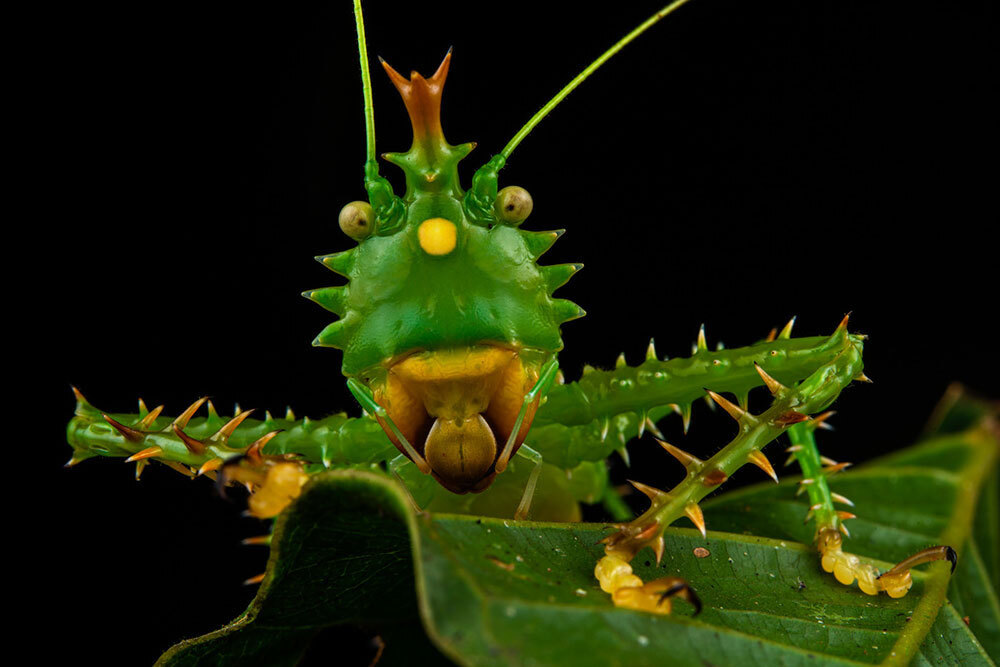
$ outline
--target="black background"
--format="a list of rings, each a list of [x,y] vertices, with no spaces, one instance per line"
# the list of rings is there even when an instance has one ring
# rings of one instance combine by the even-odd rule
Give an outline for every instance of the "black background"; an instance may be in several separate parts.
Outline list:
[[[265,526],[239,516],[243,504],[217,499],[211,484],[152,467],[137,485],[130,466],[99,459],[65,471],[64,425],[72,413],[71,382],[103,410],[130,411],[139,395],[173,413],[206,394],[220,404],[320,415],[354,406],[339,370],[341,353],[308,345],[331,317],[298,293],[339,281],[310,258],[350,246],[335,222],[340,206],[362,196],[363,116],[350,2],[316,4],[77,5],[43,18],[37,112],[32,159],[45,193],[35,203],[42,223],[28,226],[46,260],[34,273],[31,330],[45,391],[28,490],[29,560],[39,566],[34,601],[60,641],[38,647],[107,663],[146,664],[176,640],[211,630],[240,613],[253,594],[239,582],[263,570],[266,550],[237,543]],[[996,245],[986,237],[996,225],[995,113],[987,2],[738,2],[695,0],[636,42],[570,96],[514,153],[501,177],[532,192],[536,207],[525,228],[569,230],[546,257],[547,262],[583,261],[587,268],[562,291],[590,314],[564,327],[563,369],[572,380],[585,362],[609,367],[622,349],[636,363],[653,335],[661,354],[685,355],[703,321],[711,344],[746,345],[798,314],[797,335],[829,334],[848,310],[854,330],[869,334],[865,369],[876,383],[849,388],[838,403],[837,430],[819,443],[834,458],[861,461],[911,442],[950,380],[995,397]],[[421,3],[368,3],[369,49],[403,71],[432,72],[450,45],[455,51],[442,115],[450,142],[479,141],[463,172],[465,177],[501,147],[541,104],[606,47],[657,8],[657,2],[603,3],[594,11],[573,3]],[[378,150],[406,150],[410,131],[402,104],[380,70],[373,69]],[[733,436],[728,418],[697,405],[691,435],[683,437],[676,417],[662,422],[668,439],[707,456]],[[647,439],[633,446],[633,476],[658,485],[676,482],[680,468]],[[366,633],[344,633],[345,664],[364,663]],[[746,469],[733,482],[761,480],[760,472]],[[401,186],[398,170],[386,164],[382,173]],[[626,474],[615,456],[616,480]]]

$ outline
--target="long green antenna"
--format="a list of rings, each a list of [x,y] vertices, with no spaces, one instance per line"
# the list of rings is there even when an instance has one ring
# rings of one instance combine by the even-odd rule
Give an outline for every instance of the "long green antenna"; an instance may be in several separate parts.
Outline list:
[[[688,0],[676,0],[660,10],[612,46],[573,79],[548,102],[520,129],[499,154],[506,160],[514,149],[534,128],[553,109],[571,92],[607,61],[624,47],[660,20],[688,2]],[[356,10],[360,17],[360,7]],[[357,0],[355,7],[359,7]]]
[[[363,88],[367,151],[367,162],[376,163],[377,159],[375,145],[374,112],[373,107],[372,90],[362,9],[360,0],[354,0],[354,10]]]

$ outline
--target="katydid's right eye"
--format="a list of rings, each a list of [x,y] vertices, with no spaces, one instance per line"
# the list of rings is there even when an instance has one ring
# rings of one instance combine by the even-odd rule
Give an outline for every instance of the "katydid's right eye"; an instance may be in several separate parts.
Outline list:
[[[359,242],[372,234],[375,218],[372,207],[367,202],[359,201],[354,201],[343,207],[339,215],[339,226],[346,235]]]
[[[520,225],[530,214],[533,207],[532,197],[525,189],[517,186],[508,186],[499,191],[494,206],[496,214],[500,221],[512,225]]]

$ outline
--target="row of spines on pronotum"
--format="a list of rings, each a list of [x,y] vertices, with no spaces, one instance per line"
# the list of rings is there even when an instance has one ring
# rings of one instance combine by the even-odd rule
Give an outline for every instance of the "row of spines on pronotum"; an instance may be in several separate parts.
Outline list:
[[[328,311],[338,315],[340,319],[326,326],[313,341],[315,346],[341,348],[345,347],[360,317],[349,309],[350,282],[344,285],[321,288],[303,292],[303,296],[313,301]],[[537,261],[566,230],[542,231],[537,232],[518,229],[528,253],[533,261]],[[576,262],[538,267],[542,275],[550,298],[554,291],[565,284],[583,265]],[[350,279],[357,259],[359,246],[347,250],[315,257],[318,261],[333,272]],[[581,307],[570,300],[552,298],[550,306],[557,322],[567,322],[586,315]]]
[[[645,424],[650,411],[669,406],[681,414],[686,427],[690,419],[692,402],[707,395],[706,390],[735,394],[738,405],[745,408],[750,390],[763,384],[755,369],[759,366],[780,382],[794,384],[829,362],[851,344],[860,343],[865,337],[848,333],[846,316],[832,335],[791,339],[791,322],[777,335],[755,344],[741,348],[709,350],[703,328],[700,332],[692,356],[660,360],[651,342],[644,362],[636,366],[628,366],[622,355],[613,370],[585,369],[580,381],[554,386],[536,417],[536,424],[556,423],[571,425],[605,422],[622,413],[631,411],[637,414],[639,424]]]

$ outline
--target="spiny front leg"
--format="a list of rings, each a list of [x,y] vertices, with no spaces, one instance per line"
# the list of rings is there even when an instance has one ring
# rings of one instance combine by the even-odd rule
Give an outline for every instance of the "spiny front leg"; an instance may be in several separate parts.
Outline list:
[[[924,563],[946,559],[951,562],[953,572],[957,563],[957,553],[951,546],[943,545],[929,547],[905,559],[883,574],[873,565],[842,549],[843,537],[850,534],[843,521],[856,517],[852,512],[834,510],[834,501],[852,506],[850,499],[830,491],[827,479],[851,464],[832,460],[819,454],[814,435],[815,428],[826,426],[826,414],[790,428],[789,435],[792,444],[789,450],[802,469],[803,477],[800,489],[808,494],[811,506],[807,518],[816,522],[816,545],[821,555],[821,566],[827,573],[833,573],[838,582],[850,586],[856,579],[860,591],[873,596],[883,591],[893,598],[900,598],[906,595],[912,585],[911,568]]]
[[[96,409],[74,388],[77,401],[75,415],[67,429],[67,438],[74,454],[67,465],[74,465],[94,456],[121,457],[127,462],[135,462],[137,479],[149,463],[158,462],[190,477],[204,476],[224,482],[240,482],[252,493],[248,502],[251,513],[259,518],[275,517],[296,497],[310,472],[334,466],[352,465],[370,467],[396,451],[375,422],[368,419],[351,419],[342,414],[319,420],[297,419],[289,408],[284,418],[275,418],[266,411],[263,420],[250,419],[252,410],[242,411],[237,407],[232,418],[221,417],[209,400],[200,398],[175,418],[163,415],[163,405],[149,410],[140,398],[138,414],[108,414]],[[195,416],[202,406],[207,406],[207,417]]]
[[[535,415],[535,427],[554,423],[569,426],[599,423],[606,434],[613,420],[625,413],[637,414],[640,436],[651,411],[668,408],[680,413],[687,431],[693,401],[706,396],[706,390],[734,394],[740,407],[745,409],[749,392],[763,383],[755,368],[760,367],[781,383],[793,385],[835,359],[848,348],[861,346],[864,336],[848,333],[848,318],[844,317],[831,336],[791,338],[791,322],[779,333],[753,345],[739,348],[710,350],[703,329],[699,332],[691,357],[659,360],[651,344],[644,361],[636,367],[628,366],[622,355],[613,370],[598,370],[586,367],[580,381],[554,386]]]
[[[761,368],[754,368],[774,397],[771,407],[757,416],[713,392],[708,393],[738,423],[739,435],[706,462],[663,441],[662,446],[685,466],[688,472],[686,478],[668,493],[637,482],[631,482],[651,499],[651,508],[604,539],[605,555],[598,564],[595,574],[605,587],[614,590],[642,587],[641,581],[625,568],[640,550],[649,545],[659,561],[664,547],[662,534],[665,528],[682,516],[687,516],[704,535],[707,528],[698,501],[725,481],[744,464],[751,462],[776,479],[773,468],[760,450],[794,424],[808,420],[810,415],[824,410],[852,380],[862,374],[861,343],[855,340],[829,363],[823,365],[795,387],[784,386]],[[632,596],[646,600],[649,595],[637,593],[615,595],[615,602],[623,607]]]

